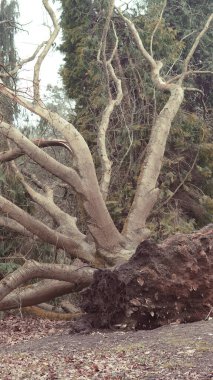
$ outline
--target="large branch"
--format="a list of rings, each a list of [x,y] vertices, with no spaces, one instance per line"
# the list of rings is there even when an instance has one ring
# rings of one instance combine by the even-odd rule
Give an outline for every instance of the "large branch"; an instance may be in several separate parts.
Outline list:
[[[18,222],[30,232],[38,237],[42,240],[57,247],[65,250],[72,257],[78,257],[85,261],[93,263],[95,262],[94,253],[94,246],[86,242],[86,240],[80,244],[76,240],[66,236],[52,229],[23,210],[5,198],[0,195],[0,210],[11,218]],[[82,246],[84,249],[83,251]]]
[[[50,279],[59,280],[71,283],[75,288],[79,282],[83,288],[87,286],[91,283],[95,269],[83,266],[81,267],[74,265],[51,264],[47,264],[41,263],[34,261],[27,261],[24,265],[20,267],[12,273],[3,278],[0,282],[0,301],[18,287],[23,284],[30,280],[37,278]]]
[[[123,230],[124,236],[136,247],[143,239],[147,238],[147,231],[145,227],[146,220],[158,198],[159,190],[156,186],[162,165],[163,155],[164,157],[165,148],[172,122],[179,109],[184,97],[184,91],[179,85],[177,87],[171,90],[171,94],[166,104],[160,113],[156,118],[155,122],[152,128],[150,139],[146,149],[146,153],[144,161],[141,168],[140,174],[138,178],[136,193],[129,213]]]
[[[76,292],[82,289],[82,285],[81,282],[75,283],[61,281],[55,280],[43,280],[39,282],[28,287],[17,289],[3,299],[0,303],[0,310],[6,310],[19,308],[27,306],[37,305],[41,303],[46,302],[55,298],[72,292]]]
[[[184,91],[181,79],[176,84],[165,82],[160,75],[160,70],[162,67],[162,62],[156,62],[151,55],[147,52],[139,35],[133,23],[128,19],[122,15],[121,15],[127,24],[138,47],[144,57],[149,63],[151,67],[151,71],[152,81],[159,90],[164,91],[166,90],[170,92],[170,97],[160,113],[156,118],[152,128],[150,139],[146,151],[145,159],[142,165],[140,174],[138,180],[137,187],[134,199],[123,230],[123,234],[129,241],[131,246],[137,246],[143,239],[147,237],[147,231],[145,227],[146,220],[157,200],[159,190],[156,186],[158,178],[161,168],[167,140],[170,130],[172,121],[173,121],[179,109],[184,98]],[[209,26],[212,16],[208,20],[203,30],[196,39],[187,57],[185,64],[185,70],[187,70],[188,64],[201,38]]]
[[[148,232],[145,228],[146,220],[157,200],[159,190],[156,186],[158,177],[160,173],[167,140],[170,130],[172,122],[176,114],[179,109],[184,97],[184,91],[180,85],[168,84],[160,77],[160,70],[162,67],[162,63],[155,61],[145,48],[137,30],[132,22],[121,14],[121,17],[125,20],[140,51],[151,67],[151,74],[153,82],[157,88],[163,91],[168,90],[170,93],[170,97],[160,113],[156,118],[152,129],[150,138],[145,157],[138,180],[137,187],[134,199],[122,232],[125,237],[129,240],[130,247],[136,248],[139,243],[146,238]]]
[[[27,237],[33,237],[34,235],[29,231],[25,228],[19,223],[14,220],[7,217],[1,216],[0,219],[0,226],[8,229],[18,233]]]

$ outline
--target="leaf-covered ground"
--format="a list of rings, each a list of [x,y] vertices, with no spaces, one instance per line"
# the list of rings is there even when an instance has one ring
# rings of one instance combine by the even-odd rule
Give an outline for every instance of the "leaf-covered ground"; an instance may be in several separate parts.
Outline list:
[[[38,379],[53,380],[61,379],[66,380],[104,379],[109,380],[127,380],[132,379],[149,380],[196,379],[213,380],[213,320],[184,325],[172,325],[150,331],[125,332],[121,331],[97,331],[87,335],[76,334],[69,335],[69,322],[54,322],[26,316],[6,316],[0,323],[0,380]]]

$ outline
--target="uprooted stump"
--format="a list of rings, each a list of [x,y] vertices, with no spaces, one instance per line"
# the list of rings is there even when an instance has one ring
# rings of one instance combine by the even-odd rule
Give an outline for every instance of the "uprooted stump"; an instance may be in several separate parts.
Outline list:
[[[195,233],[185,235],[179,234],[167,239],[162,243],[158,245],[151,241],[145,241],[139,245],[135,253],[128,262],[113,271],[107,270],[99,270],[95,272],[92,285],[84,292],[83,297],[82,307],[87,314],[79,322],[79,330],[88,329],[88,325],[94,328],[107,328],[115,326],[138,329],[151,329],[174,322],[184,323],[207,319],[212,312],[213,300],[213,225],[210,225]]]

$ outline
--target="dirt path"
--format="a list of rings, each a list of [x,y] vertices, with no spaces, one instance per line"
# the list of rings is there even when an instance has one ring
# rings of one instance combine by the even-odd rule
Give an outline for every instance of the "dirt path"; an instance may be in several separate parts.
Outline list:
[[[213,380],[213,320],[184,325],[172,325],[149,331],[125,332],[121,331],[111,332],[96,332],[86,335],[69,335],[69,323],[57,323],[53,324],[38,319],[34,322],[28,318],[21,321],[16,320],[14,328],[14,320],[4,320],[0,322],[0,353],[1,357],[0,366],[0,380],[39,379],[55,380],[59,379],[68,380],[100,379],[111,380],[125,380],[134,379],[147,380],[198,379]],[[9,344],[5,337],[9,336]]]

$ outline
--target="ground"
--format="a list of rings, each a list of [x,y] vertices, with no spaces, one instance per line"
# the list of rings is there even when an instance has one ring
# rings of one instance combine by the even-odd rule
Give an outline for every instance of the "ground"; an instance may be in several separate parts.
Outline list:
[[[189,324],[173,324],[152,330],[128,331],[95,331],[89,334],[70,334],[70,322],[54,322],[26,316],[7,315],[0,322],[0,380],[36,379],[55,380],[61,379],[66,380],[91,380],[95,379],[116,380],[128,380],[132,379],[149,380],[163,380],[192,379],[213,380],[213,320],[197,322]]]

